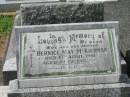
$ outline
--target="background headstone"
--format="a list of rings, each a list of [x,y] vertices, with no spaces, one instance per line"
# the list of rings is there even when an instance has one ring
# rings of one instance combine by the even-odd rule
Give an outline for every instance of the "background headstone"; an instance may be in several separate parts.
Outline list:
[[[69,23],[73,23],[90,22],[103,21],[104,17],[103,16],[104,7],[102,3],[96,4],[73,3],[68,3],[64,2],[66,3],[56,3],[40,4],[35,4],[23,5],[21,7],[21,17],[22,25],[37,25],[48,24],[52,24]]]

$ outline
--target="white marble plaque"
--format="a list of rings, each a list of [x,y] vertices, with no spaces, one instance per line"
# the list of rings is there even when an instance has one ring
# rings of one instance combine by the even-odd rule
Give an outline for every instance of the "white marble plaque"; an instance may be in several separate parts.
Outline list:
[[[116,71],[115,65],[116,65],[114,54],[114,50],[112,49],[113,45],[112,38],[112,33],[116,32],[114,28],[102,28],[104,29],[99,29],[79,30],[60,31],[44,32],[37,32],[29,33],[31,32],[22,33],[21,63],[21,72],[23,77],[34,77],[61,76],[67,76],[76,75],[81,74],[79,75],[86,74],[98,74],[111,73]]]

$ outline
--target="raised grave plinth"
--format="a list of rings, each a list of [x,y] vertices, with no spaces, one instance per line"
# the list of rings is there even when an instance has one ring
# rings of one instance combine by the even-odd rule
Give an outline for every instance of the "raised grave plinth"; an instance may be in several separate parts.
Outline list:
[[[18,89],[17,82],[19,81],[15,80],[13,81],[11,81],[10,86],[10,91],[7,92],[9,93],[8,96],[11,97],[58,97],[56,96],[61,97],[129,97],[130,86],[129,82],[125,83],[120,83],[106,84],[102,84],[88,85],[84,85],[68,86],[52,87],[35,88],[30,88]]]
[[[31,97],[58,97],[56,96],[65,97],[90,97],[88,96],[97,97],[129,97],[129,82],[126,75],[121,75],[120,69],[120,65],[118,49],[118,22],[97,22],[93,23],[84,23],[60,24],[29,26],[15,27],[16,39],[17,39],[18,69],[18,80],[11,81],[9,86],[8,97],[24,97],[26,96]]]

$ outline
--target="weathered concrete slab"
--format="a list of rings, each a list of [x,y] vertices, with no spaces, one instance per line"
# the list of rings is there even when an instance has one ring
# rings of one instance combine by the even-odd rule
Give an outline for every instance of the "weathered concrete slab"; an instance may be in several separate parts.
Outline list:
[[[116,20],[119,21],[120,27],[119,26],[120,36],[120,49],[124,54],[124,56],[126,52],[129,48],[130,50],[130,42],[129,44],[130,40],[130,21],[129,23],[130,19],[130,0],[120,0],[117,2],[113,2],[105,3],[104,6],[104,19],[105,21],[114,20],[112,21]]]
[[[125,83],[121,83],[105,84],[90,85],[86,85],[70,86],[53,87],[34,88],[28,88],[22,89],[18,89],[18,85],[17,80],[13,80],[15,81],[11,81],[9,87],[8,97],[129,97],[130,95],[130,84],[129,82]]]

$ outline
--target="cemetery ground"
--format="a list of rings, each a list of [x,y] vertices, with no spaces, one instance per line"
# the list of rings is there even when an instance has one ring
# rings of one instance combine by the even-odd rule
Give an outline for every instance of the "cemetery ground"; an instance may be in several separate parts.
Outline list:
[[[0,86],[1,86],[3,82],[2,79],[2,71],[4,59],[4,57],[6,53],[7,46],[9,38],[9,35],[11,31],[13,23],[13,20],[15,13],[0,13]]]

